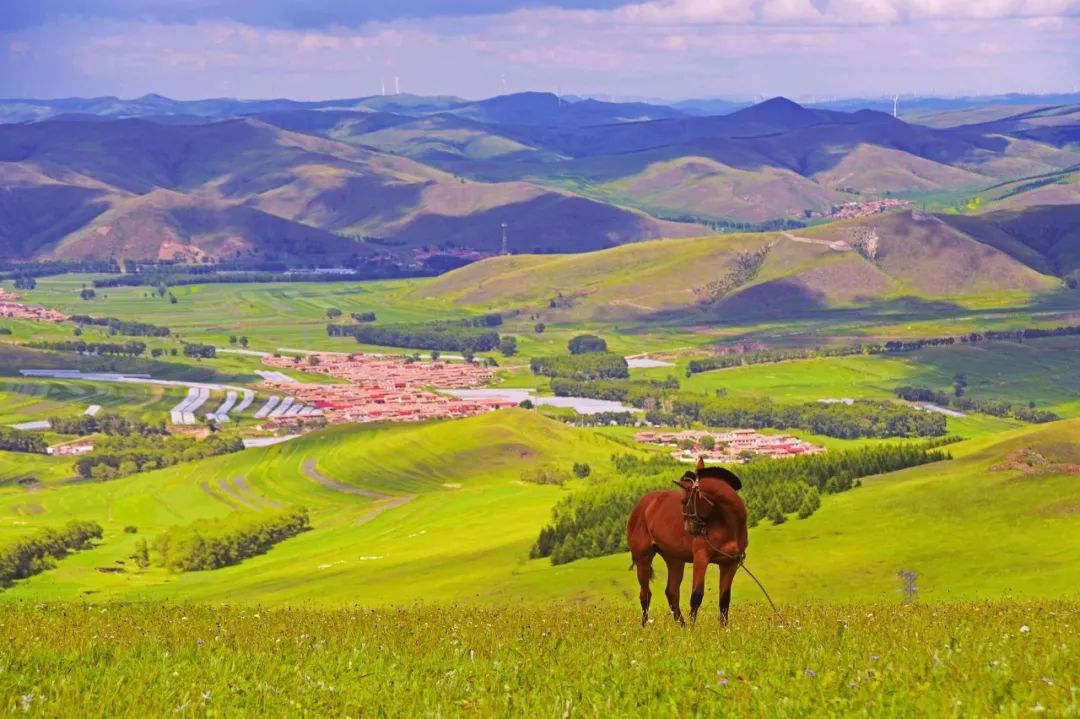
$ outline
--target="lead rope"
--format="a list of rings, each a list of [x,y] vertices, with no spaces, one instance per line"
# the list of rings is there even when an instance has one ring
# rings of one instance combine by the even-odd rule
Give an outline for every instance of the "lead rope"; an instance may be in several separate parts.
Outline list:
[[[768,601],[773,611],[780,619],[783,624],[787,624],[786,617],[780,612],[762,583],[755,576],[745,565],[745,559],[741,559],[738,566],[743,569],[755,582],[759,587]]]

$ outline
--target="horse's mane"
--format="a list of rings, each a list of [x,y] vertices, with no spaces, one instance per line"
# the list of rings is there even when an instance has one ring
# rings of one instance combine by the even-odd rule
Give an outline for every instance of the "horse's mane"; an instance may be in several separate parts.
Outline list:
[[[698,472],[698,478],[710,478],[722,480],[728,484],[735,490],[740,490],[742,487],[742,483],[738,476],[729,470],[722,467],[706,467]]]

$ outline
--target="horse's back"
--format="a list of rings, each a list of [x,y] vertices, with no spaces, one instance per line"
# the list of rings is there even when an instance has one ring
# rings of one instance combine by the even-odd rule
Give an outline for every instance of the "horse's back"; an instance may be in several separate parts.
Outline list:
[[[678,492],[660,490],[648,493],[642,496],[635,505],[629,516],[627,523],[627,534],[628,544],[632,551],[636,550],[643,550],[653,545],[652,531],[650,529],[650,519],[670,498],[675,497],[677,502]]]

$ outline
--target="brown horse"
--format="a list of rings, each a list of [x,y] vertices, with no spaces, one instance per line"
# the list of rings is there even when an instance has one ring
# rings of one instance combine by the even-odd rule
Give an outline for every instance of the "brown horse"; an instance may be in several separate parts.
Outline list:
[[[642,497],[632,511],[627,524],[628,543],[640,586],[640,599],[643,627],[647,622],[651,596],[652,560],[658,553],[669,567],[666,595],[674,620],[685,624],[679,604],[680,587],[686,563],[693,563],[693,579],[690,609],[691,621],[695,620],[703,599],[706,570],[710,563],[720,566],[719,601],[721,623],[727,624],[731,595],[731,584],[747,548],[747,509],[736,491],[742,487],[739,478],[724,468],[706,468],[700,458],[695,472],[688,472],[677,483],[681,490],[651,492]]]

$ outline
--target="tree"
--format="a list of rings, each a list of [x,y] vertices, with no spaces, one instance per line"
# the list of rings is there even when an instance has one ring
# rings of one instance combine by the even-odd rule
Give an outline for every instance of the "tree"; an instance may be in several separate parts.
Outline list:
[[[170,304],[177,304],[178,300],[176,296],[170,294],[169,298]]]
[[[507,357],[515,356],[518,350],[517,341],[515,337],[511,336],[504,336],[500,338],[499,349],[502,354]]]
[[[84,301],[92,300],[96,297],[96,293],[94,289],[87,288],[80,291],[80,296]]]
[[[326,318],[332,320],[341,317],[343,313],[340,309],[336,308],[328,308],[326,311]]]
[[[229,343],[233,345],[237,344],[237,336],[235,335],[230,335],[229,338]]]
[[[575,462],[573,466],[573,474],[579,478],[584,478],[590,475],[591,471],[591,467],[586,463],[577,463]]]
[[[441,358],[441,354],[439,350],[432,350],[430,354],[431,360],[433,361],[437,361]]]
[[[240,345],[244,348],[248,348],[248,338],[245,336],[240,336],[239,341]]]
[[[546,327],[545,323],[541,322],[537,322],[534,328],[535,333],[541,334],[545,331]]]
[[[467,349],[462,351],[462,355],[464,360],[469,363],[473,362],[475,358],[475,355],[473,351]]]
[[[149,547],[145,538],[140,538],[136,543],[134,553],[130,556],[133,561],[140,570],[146,570],[150,565]]]
[[[314,354],[310,354],[308,357],[308,362],[310,366],[318,366],[320,363],[320,359],[318,355]]]
[[[703,449],[710,451],[714,449],[716,444],[715,439],[712,435],[706,435],[700,439],[700,444]]]
[[[767,517],[775,526],[783,523],[787,520],[778,501],[773,500],[767,512]]]
[[[594,335],[580,335],[571,339],[568,343],[569,352],[574,355],[589,353],[598,353],[607,352],[607,346],[606,341],[599,337]]]
[[[519,403],[519,407],[525,409],[530,410],[534,408],[534,403],[530,399],[526,398]]]

